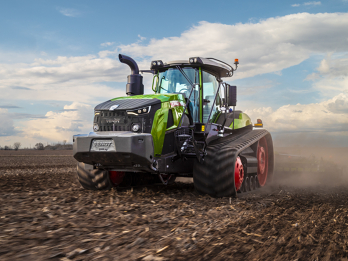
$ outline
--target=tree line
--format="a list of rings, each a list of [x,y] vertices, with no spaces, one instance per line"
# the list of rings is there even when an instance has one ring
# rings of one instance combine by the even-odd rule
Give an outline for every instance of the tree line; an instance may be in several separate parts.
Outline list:
[[[51,145],[52,144],[48,145],[47,143],[46,147],[43,143],[40,142],[35,144],[35,146],[31,149],[40,150],[72,150],[72,144],[68,144],[66,140],[65,140],[61,143],[58,142],[58,143]],[[16,150],[16,151],[21,148],[21,144],[20,142],[16,142],[12,145],[14,146],[8,145],[3,146],[5,147],[0,146],[0,150]],[[29,148],[24,148],[27,149]]]

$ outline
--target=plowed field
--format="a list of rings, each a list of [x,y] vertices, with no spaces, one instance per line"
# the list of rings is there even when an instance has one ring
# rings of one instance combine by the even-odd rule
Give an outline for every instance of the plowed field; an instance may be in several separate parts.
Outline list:
[[[323,176],[302,176],[278,178],[278,182],[274,186],[239,195],[238,199],[202,197],[196,194],[192,183],[178,183],[168,186],[157,186],[99,192],[83,190],[76,180],[75,171],[76,162],[71,156],[72,151],[48,152],[23,151],[11,152],[1,151],[0,159],[0,260],[348,260],[348,186],[343,176],[325,172]]]

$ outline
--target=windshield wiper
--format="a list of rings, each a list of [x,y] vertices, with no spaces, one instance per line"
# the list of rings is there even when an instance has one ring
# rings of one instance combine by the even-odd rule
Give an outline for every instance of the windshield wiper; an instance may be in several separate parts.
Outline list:
[[[168,90],[164,89],[161,85],[163,79],[165,79],[165,76],[163,76],[160,81],[159,85],[160,89],[162,89],[168,93]]]
[[[193,83],[183,70],[181,67],[177,66],[176,67],[182,74],[186,79],[191,86],[194,87],[194,84]]]

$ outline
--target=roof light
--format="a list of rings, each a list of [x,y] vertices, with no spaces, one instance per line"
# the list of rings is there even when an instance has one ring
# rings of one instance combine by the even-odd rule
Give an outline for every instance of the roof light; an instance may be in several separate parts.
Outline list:
[[[201,63],[202,64],[203,63],[200,57],[191,57],[193,58],[189,58],[189,63],[192,63],[190,64],[195,63]]]
[[[239,61],[236,57],[234,64],[239,64]]]
[[[152,60],[151,65],[150,69],[152,69],[150,70],[155,69],[164,65],[162,61],[160,60],[156,60],[158,61],[153,61]]]

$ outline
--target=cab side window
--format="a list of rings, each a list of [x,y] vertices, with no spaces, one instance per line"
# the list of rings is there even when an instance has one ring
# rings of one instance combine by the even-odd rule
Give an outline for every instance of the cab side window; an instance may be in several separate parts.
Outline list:
[[[207,72],[203,71],[202,75],[203,85],[203,97],[204,101],[203,102],[203,123],[206,123],[208,119],[211,110],[213,106],[213,109],[212,114],[209,120],[209,122],[214,122],[218,116],[220,112],[220,96],[218,93],[215,104],[214,100],[219,84],[215,76]]]

